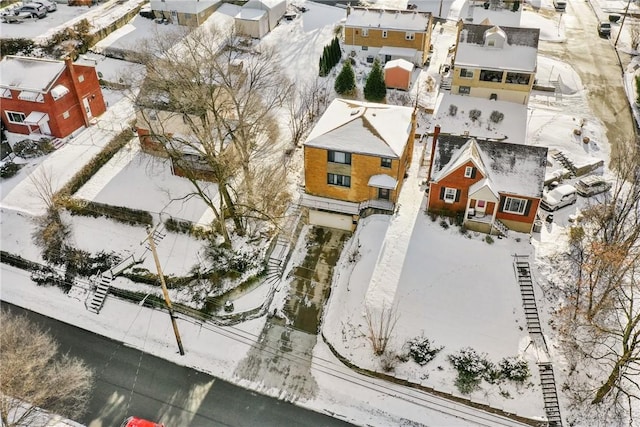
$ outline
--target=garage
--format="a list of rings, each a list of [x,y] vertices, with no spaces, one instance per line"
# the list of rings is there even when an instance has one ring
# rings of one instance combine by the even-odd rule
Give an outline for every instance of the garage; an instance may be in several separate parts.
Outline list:
[[[310,209],[309,212],[309,223],[313,225],[349,231],[353,231],[355,227],[353,223],[353,216],[351,215],[340,214]]]

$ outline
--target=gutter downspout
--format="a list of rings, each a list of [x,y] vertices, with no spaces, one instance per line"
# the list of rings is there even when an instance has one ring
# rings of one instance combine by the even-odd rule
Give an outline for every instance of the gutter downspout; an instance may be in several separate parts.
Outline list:
[[[84,122],[87,129],[91,125],[81,96],[77,86],[77,75],[76,75],[73,62],[70,57],[67,56],[65,59],[65,65],[69,72],[71,76],[72,84],[76,98],[80,106],[81,111]]]
[[[427,178],[427,182],[428,184],[431,180],[431,176],[434,159],[437,142],[437,139],[440,133],[440,126],[436,125],[434,129],[431,151],[430,156],[429,167],[428,172],[426,178]]]

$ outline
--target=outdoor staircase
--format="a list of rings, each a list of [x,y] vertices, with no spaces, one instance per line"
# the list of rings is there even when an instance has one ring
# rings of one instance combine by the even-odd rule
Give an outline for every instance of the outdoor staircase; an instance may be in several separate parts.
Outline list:
[[[500,220],[496,219],[494,220],[493,226],[502,236],[507,237],[509,229]]]
[[[102,272],[93,278],[91,280],[91,284],[95,286],[95,290],[91,296],[90,302],[85,302],[86,309],[97,314],[98,314],[103,306],[109,291],[111,283],[115,278],[118,275],[137,262],[133,254],[131,254],[123,258],[117,257],[116,259],[118,263],[110,269]]]
[[[516,254],[514,266],[520,290],[528,332],[531,334],[542,334],[542,331],[537,308],[534,291],[529,262],[520,260]]]
[[[554,93],[556,97],[556,101],[561,101],[562,99],[562,91],[559,80],[551,80],[550,82],[551,84],[555,89]]]
[[[576,177],[577,169],[571,160],[566,157],[561,151],[558,151],[554,153],[553,152],[552,156],[563,165],[566,169],[570,171],[570,178]]]
[[[56,138],[52,140],[51,143],[54,149],[56,150],[60,148],[66,144],[66,139],[64,139]]]
[[[551,363],[539,363],[538,366],[539,370],[545,410],[548,419],[549,427],[562,427],[562,420],[560,412],[560,408],[553,370]]]
[[[440,88],[444,90],[451,90],[452,83],[452,79],[450,78],[442,78],[440,82]]]

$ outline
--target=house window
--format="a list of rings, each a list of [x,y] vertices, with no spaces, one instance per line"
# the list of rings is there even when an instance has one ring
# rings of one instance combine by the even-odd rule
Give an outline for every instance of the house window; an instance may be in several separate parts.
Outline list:
[[[415,33],[411,32],[406,32],[405,35],[405,39],[408,40],[414,40],[415,38]]]
[[[459,94],[470,94],[470,87],[468,86],[460,86],[459,89]]]
[[[387,38],[388,34],[387,30],[382,30],[382,38]]]
[[[447,203],[453,203],[456,201],[457,191],[456,189],[452,188],[445,188],[444,191],[444,201]]]
[[[527,200],[525,199],[514,198],[510,197],[506,197],[503,207],[503,211],[506,212],[518,214],[524,214],[526,209],[527,204]]]
[[[6,115],[9,122],[11,123],[15,123],[19,124],[23,123],[26,117],[24,113],[8,111],[6,111]]]
[[[362,36],[364,37],[368,37],[369,33],[368,34],[368,29],[362,29]]]
[[[487,46],[490,47],[495,47],[495,40],[491,40],[491,39],[487,41]]]
[[[84,74],[83,76],[82,74],[78,76],[78,80],[80,83],[84,82],[85,78],[84,79]]]
[[[392,159],[388,158],[381,158],[381,167],[387,168],[391,168],[392,163]]]
[[[466,78],[470,79],[473,78],[473,70],[470,70],[465,68],[461,68],[460,71],[460,77],[462,78]]]
[[[368,49],[368,46],[362,46],[362,50],[365,51],[369,50]]]
[[[329,173],[328,176],[328,184],[346,187],[350,187],[350,176],[341,175],[337,174],[333,174]]]
[[[387,200],[391,199],[390,198],[390,190],[388,189],[379,188],[378,191],[378,199]]]
[[[54,100],[57,100],[69,93],[69,89],[67,88],[63,85],[56,85],[50,92]]]
[[[472,178],[473,176],[473,167],[468,166],[465,168],[464,177],[467,178]]]
[[[26,101],[37,102],[43,103],[44,102],[44,98],[42,94],[38,92],[25,91],[21,91],[19,95],[18,94],[18,99]]]
[[[65,119],[67,119],[71,116],[70,115],[69,111],[65,111],[62,116],[64,120]]]
[[[336,151],[329,151],[328,154],[328,158],[329,162],[345,164],[351,164],[351,153],[347,153]]]
[[[7,88],[3,89],[0,89],[0,97],[2,98],[11,99],[12,97],[11,90]]]

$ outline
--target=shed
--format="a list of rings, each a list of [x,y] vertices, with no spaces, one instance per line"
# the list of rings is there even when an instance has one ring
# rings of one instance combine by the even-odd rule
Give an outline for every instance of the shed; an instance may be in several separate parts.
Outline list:
[[[387,88],[392,88],[404,90],[409,90],[411,83],[411,79],[414,66],[411,62],[403,59],[397,59],[386,62],[384,69],[385,83]]]
[[[243,5],[243,9],[255,9],[267,12],[266,13],[268,22],[268,31],[272,31],[286,12],[287,5],[286,0],[249,0]]]
[[[250,8],[242,8],[239,13],[235,17],[235,25],[237,33],[254,38],[260,39],[269,32],[269,17],[267,11]]]

